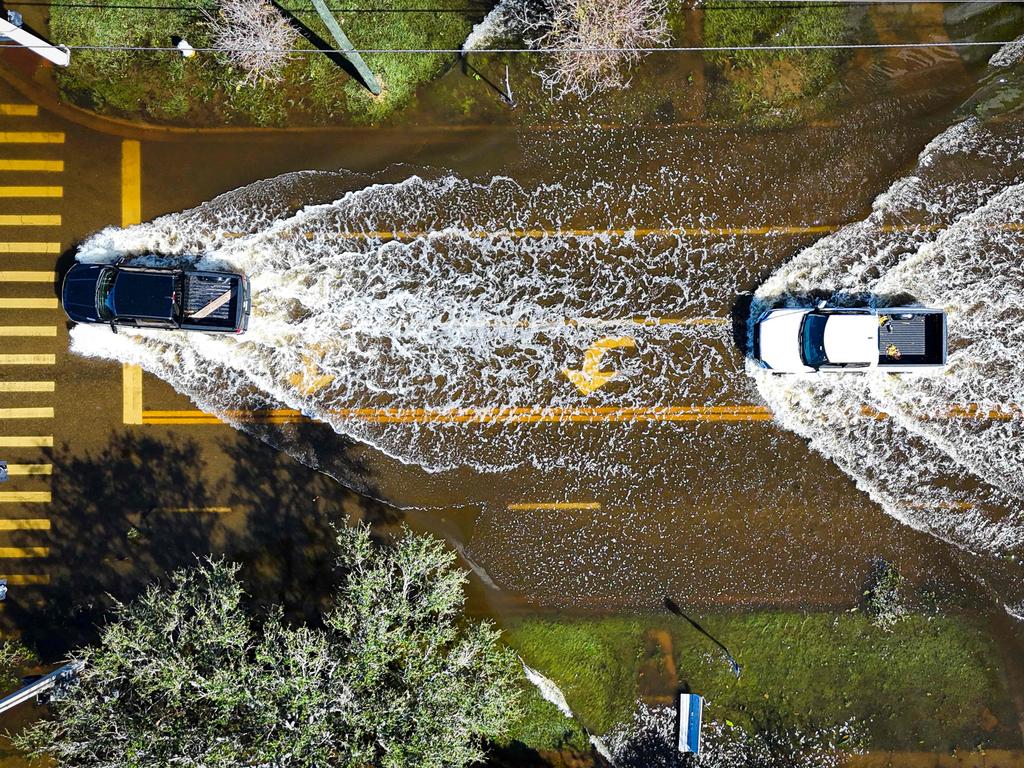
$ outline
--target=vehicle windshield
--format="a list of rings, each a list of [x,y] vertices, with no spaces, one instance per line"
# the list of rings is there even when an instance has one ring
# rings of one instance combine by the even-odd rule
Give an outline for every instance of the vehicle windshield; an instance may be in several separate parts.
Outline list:
[[[96,306],[99,316],[104,320],[110,321],[115,318],[113,303],[113,288],[116,277],[116,270],[109,268],[105,268],[101,273],[97,282],[96,299]]]
[[[802,359],[805,365],[816,368],[828,363],[825,353],[824,342],[824,331],[827,320],[827,316],[815,313],[809,313],[804,319],[800,331],[800,346]]]

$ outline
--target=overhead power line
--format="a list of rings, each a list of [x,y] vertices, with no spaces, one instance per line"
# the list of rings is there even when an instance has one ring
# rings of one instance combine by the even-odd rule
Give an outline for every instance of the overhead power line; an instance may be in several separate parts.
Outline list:
[[[358,49],[352,50],[317,48],[270,49],[259,47],[240,47],[224,48],[202,47],[193,48],[197,52],[215,53],[263,51],[278,53],[297,54],[353,53],[366,54],[440,54],[444,55],[473,54],[530,54],[549,55],[563,53],[614,53],[619,52],[642,53],[758,52],[800,51],[823,50],[865,50],[990,47],[1007,45],[1014,41],[947,41],[935,42],[765,45],[753,46],[685,46],[628,48],[618,47],[556,47],[540,49],[526,48],[491,48],[463,50],[454,48],[434,49],[417,48],[401,49]],[[180,48],[170,46],[68,45],[68,49],[73,51],[162,52],[181,54]],[[46,46],[23,46],[5,43],[0,48],[42,48]]]

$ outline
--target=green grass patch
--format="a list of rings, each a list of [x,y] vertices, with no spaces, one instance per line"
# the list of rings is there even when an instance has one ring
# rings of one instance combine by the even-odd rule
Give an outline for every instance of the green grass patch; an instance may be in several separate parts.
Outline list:
[[[443,73],[456,56],[370,55],[364,57],[383,85],[382,95],[375,97],[326,56],[313,53],[296,55],[283,69],[280,81],[240,86],[241,74],[218,54],[202,53],[187,61],[175,52],[77,50],[70,66],[57,72],[58,82],[65,99],[105,114],[160,122],[199,125],[236,124],[267,125],[322,124],[334,121],[369,123],[383,120],[414,103],[417,87]],[[99,0],[96,7],[74,7],[57,3],[51,5],[50,36],[68,45],[173,47],[177,38],[185,38],[196,48],[209,47],[212,41],[207,15],[217,13],[214,0],[138,0],[130,8],[116,7],[116,0]],[[342,28],[357,48],[459,48],[473,24],[465,13],[452,11],[448,0],[424,0],[417,5],[424,13],[397,12],[409,5],[398,0],[380,0],[374,13],[339,12]],[[296,12],[296,17],[332,47],[336,45],[308,2],[290,0],[281,5]],[[298,47],[312,51],[314,47],[302,37]]]
[[[644,632],[650,628],[668,628],[673,640],[673,654],[681,682],[708,697],[709,717],[753,728],[767,722],[794,728],[825,728],[852,721],[859,723],[871,748],[945,750],[979,745],[1004,746],[1014,744],[1014,713],[1003,679],[998,651],[990,637],[961,618],[914,616],[899,623],[891,633],[876,629],[863,614],[784,613],[716,614],[701,623],[730,647],[743,667],[742,677],[737,681],[718,649],[684,622],[659,617],[617,618],[557,621],[542,619],[524,621],[505,631],[505,640],[521,653],[526,662],[557,682],[584,725],[601,734],[633,712],[638,693],[637,676],[644,651]]]
[[[576,720],[567,717],[552,704],[544,700],[535,686],[523,679],[521,685],[520,705],[522,709],[522,716],[513,726],[507,737],[500,746],[507,747],[517,744],[523,745],[532,750],[549,751],[572,749],[578,752],[588,752],[590,748],[588,736]]]
[[[806,50],[802,51],[725,51],[708,53],[706,58],[715,68],[717,74],[712,106],[721,116],[746,119],[765,125],[786,124],[821,111],[828,103],[827,94],[839,71],[842,53],[834,50]],[[816,44],[836,44],[845,41],[850,25],[850,8],[841,4],[736,3],[729,0],[710,0],[705,4],[704,27],[705,46],[712,47],[778,46]]]

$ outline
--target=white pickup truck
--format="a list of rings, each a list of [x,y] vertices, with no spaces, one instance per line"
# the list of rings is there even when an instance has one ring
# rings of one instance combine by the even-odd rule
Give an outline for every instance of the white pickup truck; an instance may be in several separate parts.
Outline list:
[[[942,309],[916,307],[854,308],[828,307],[824,302],[813,308],[784,308],[767,310],[756,320],[753,331],[753,358],[761,367],[777,373],[806,373],[880,370],[892,373],[910,373],[941,369],[947,362],[946,314]]]

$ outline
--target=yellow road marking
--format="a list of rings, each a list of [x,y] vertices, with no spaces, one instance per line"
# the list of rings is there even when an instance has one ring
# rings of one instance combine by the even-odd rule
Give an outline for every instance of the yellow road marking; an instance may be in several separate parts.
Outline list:
[[[0,197],[7,198],[59,198],[63,197],[63,186],[0,186]]]
[[[27,214],[15,214],[11,215],[0,215],[0,226],[60,226],[62,222],[62,215],[57,215],[41,214],[37,215]]]
[[[7,116],[29,116],[33,117],[38,115],[38,106],[34,104],[24,104],[2,103],[0,106],[0,115]]]
[[[0,365],[51,365],[55,364],[55,354],[0,354]]]
[[[0,531],[27,530],[51,530],[51,521],[45,518],[0,518]]]
[[[10,408],[0,408],[0,419],[27,419],[50,418],[54,418],[54,409],[51,407],[14,407]]]
[[[0,558],[6,559],[47,557],[49,553],[49,547],[33,546],[31,547],[0,547]]]
[[[8,464],[8,474],[11,476],[23,476],[48,475],[52,475],[52,464],[39,463],[37,464]]]
[[[582,367],[578,370],[563,368],[562,372],[577,389],[584,395],[589,395],[606,384],[618,375],[615,371],[608,372],[600,370],[606,350],[621,348],[635,348],[635,341],[630,337],[610,337],[598,340],[585,352]]]
[[[61,244],[58,242],[0,242],[0,253],[13,254],[51,254],[56,255],[61,253]]]
[[[63,172],[64,168],[64,160],[24,159],[0,159],[0,171],[22,171],[45,172]]]
[[[55,382],[51,381],[0,381],[0,392],[55,392]]]
[[[12,436],[0,435],[0,447],[9,448],[22,448],[53,447],[53,436]]]
[[[34,271],[0,271],[0,282],[18,282],[53,283],[56,279],[56,273],[52,271],[32,270]]]
[[[60,132],[14,131],[12,132],[0,132],[0,143],[34,143],[57,144],[63,144],[65,139],[65,134]]]
[[[18,491],[0,491],[0,502],[9,503],[50,503],[51,499],[51,495],[50,491],[42,492]]]
[[[507,505],[507,509],[513,511],[530,511],[553,510],[598,510],[602,507],[599,502],[554,502],[550,503],[512,503]]]
[[[232,512],[232,508],[228,506],[222,507],[162,507],[156,508],[152,511],[158,512],[175,513],[201,513],[224,514]]]
[[[121,178],[122,182],[122,226],[127,227],[141,222],[141,151],[140,142],[133,140],[124,140],[122,144]]]
[[[0,326],[0,337],[55,337],[57,334],[57,326]]]
[[[18,585],[48,585],[50,582],[50,576],[45,574],[12,574],[1,577],[7,579],[9,585],[13,586]]]
[[[142,391],[142,370],[138,365],[122,364],[123,411],[123,424],[140,424],[144,423]]]
[[[54,298],[0,298],[0,309],[58,309],[58,300]]]

